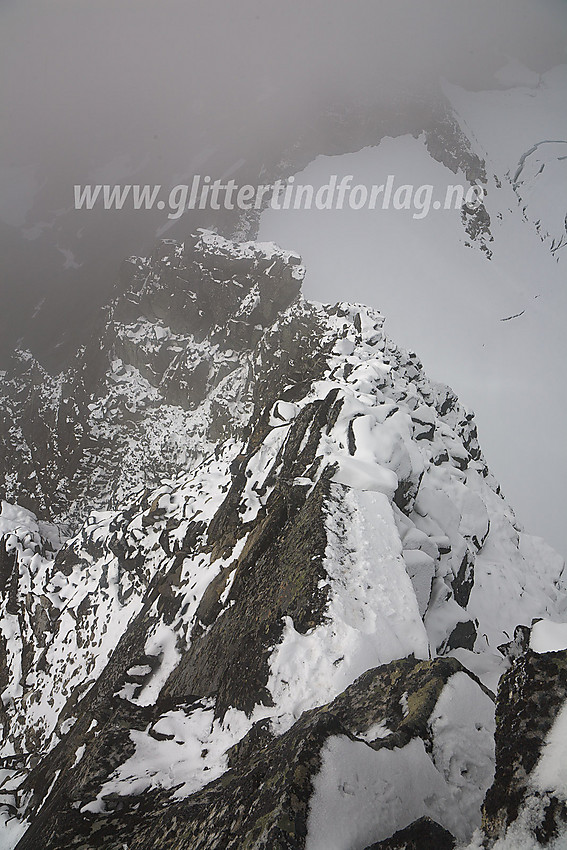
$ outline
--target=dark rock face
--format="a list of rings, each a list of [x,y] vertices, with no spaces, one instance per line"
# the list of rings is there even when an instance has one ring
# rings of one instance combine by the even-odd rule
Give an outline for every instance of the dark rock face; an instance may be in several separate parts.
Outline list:
[[[69,449],[68,435],[59,443],[55,436],[57,430],[60,386],[58,380],[53,378],[26,352],[17,352],[14,356],[11,369],[2,382],[0,412],[0,476],[3,483],[2,490],[6,498],[14,500],[18,498],[23,506],[35,510],[44,515],[49,515],[51,496],[55,495],[58,479],[66,475],[73,466],[74,451]]]
[[[438,105],[434,127],[425,129],[425,143],[431,156],[438,161],[443,163],[455,173],[462,171],[470,183],[487,183],[487,176],[485,163],[472,150],[470,141],[465,136],[449,105],[442,100]]]
[[[448,649],[456,649],[460,647],[472,651],[477,638],[477,633],[475,625],[472,621],[458,623],[449,637],[447,645]]]
[[[384,841],[376,843],[365,849],[368,850],[452,850],[455,846],[455,839],[448,831],[429,818],[424,817]]]
[[[180,803],[161,793],[111,800],[112,813],[94,816],[78,810],[96,776],[101,757],[112,767],[112,753],[117,744],[116,732],[111,740],[108,730],[99,737],[97,746],[64,783],[59,780],[50,800],[18,846],[18,850],[35,850],[40,839],[45,850],[104,848],[110,850],[148,850],[157,846],[173,850],[190,847],[194,850],[239,850],[245,848],[300,850],[305,844],[313,779],[321,767],[321,749],[333,735],[364,741],[373,750],[400,748],[418,737],[429,739],[428,720],[448,680],[463,668],[453,659],[419,663],[414,659],[405,659],[367,672],[330,704],[304,713],[299,721],[279,738],[254,727],[230,753],[230,768],[223,776]],[[454,847],[446,831],[426,820],[409,832],[410,836],[441,837],[440,847]],[[363,734],[382,721],[387,721],[392,735],[373,740]],[[118,729],[123,722],[123,709],[108,719],[106,729]],[[405,715],[399,703],[404,693],[412,693],[412,706]],[[385,843],[375,847],[424,847],[434,845]],[[139,715],[138,723],[146,722],[157,707]],[[184,705],[183,710],[190,712],[194,706]]]
[[[303,272],[298,256],[269,246],[266,251],[252,243],[243,243],[236,253],[234,244],[206,232],[190,238],[184,246],[165,239],[147,260],[130,259],[123,264],[112,305],[104,312],[91,340],[81,349],[71,370],[53,379],[27,352],[18,352],[3,382],[0,421],[0,479],[5,497],[58,521],[71,521],[75,528],[89,509],[113,505],[138,483],[153,487],[214,448],[214,441],[240,435],[250,412],[247,360],[263,333],[299,294]],[[206,434],[195,427],[192,414],[208,396],[210,408]]]
[[[529,650],[517,658],[500,682],[496,715],[496,771],[495,782],[488,792],[483,807],[483,829],[489,841],[498,838],[528,810],[533,812],[525,831],[531,831],[533,840],[544,846],[552,839],[567,832],[567,804],[555,796],[552,788],[538,792],[533,783],[534,770],[542,754],[543,744],[554,722],[567,700],[567,651],[538,654]]]
[[[210,586],[198,609],[191,647],[166,684],[164,693],[174,699],[186,694],[217,695],[217,712],[223,715],[230,705],[249,713],[258,701],[273,702],[265,688],[269,674],[268,657],[283,632],[283,617],[292,616],[296,631],[303,633],[322,623],[327,600],[318,583],[326,576],[322,564],[326,543],[322,504],[329,493],[324,478],[302,504],[303,493],[284,487],[276,487],[267,502],[265,519],[255,526],[238,561],[228,566],[217,586]],[[218,617],[222,607],[218,600],[232,572],[232,583],[225,603],[230,606],[222,617]],[[234,669],[240,669],[240,676],[234,677]]]
[[[476,206],[470,206],[465,203],[462,208],[461,216],[466,233],[471,241],[477,243],[488,259],[492,259],[492,251],[489,247],[489,243],[494,241],[490,228],[491,222],[490,217],[483,203],[481,202]],[[471,242],[465,243],[470,246]]]

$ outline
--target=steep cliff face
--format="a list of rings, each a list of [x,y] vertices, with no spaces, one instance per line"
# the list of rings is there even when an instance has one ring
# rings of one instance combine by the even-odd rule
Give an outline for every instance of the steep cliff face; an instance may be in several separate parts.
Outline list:
[[[567,786],[565,768],[565,758],[567,747],[567,626],[539,620],[532,630],[523,630],[523,646],[518,648],[518,634],[512,665],[500,681],[496,717],[496,778],[483,803],[483,834],[485,845],[503,850],[508,847],[527,848],[543,846],[562,848],[567,840]]]
[[[186,246],[164,242],[149,261],[129,260],[99,341],[92,343],[63,387],[57,417],[75,406],[85,442],[77,441],[76,472],[66,483],[58,510],[65,516],[82,487],[76,518],[88,502],[115,502],[93,513],[63,545],[55,526],[39,523],[30,512],[4,503],[2,514],[0,641],[3,739],[0,752],[5,833],[18,848],[286,848],[367,848],[420,821],[406,839],[443,830],[464,843],[480,825],[480,805],[493,779],[494,691],[508,662],[499,650],[518,625],[543,617],[560,621],[566,615],[563,561],[541,541],[522,533],[483,460],[473,420],[448,387],[428,381],[416,354],[399,349],[384,335],[382,315],[357,304],[326,307],[300,299],[300,258],[269,245],[235,244],[203,232]]]
[[[201,233],[182,245],[165,239],[148,259],[131,258],[123,264],[113,303],[105,310],[90,341],[81,348],[73,368],[54,379],[26,352],[18,352],[3,381],[0,438],[0,469],[5,497],[76,528],[89,510],[118,504],[138,484],[153,486],[213,452],[218,440],[241,434],[252,409],[249,369],[251,352],[264,331],[298,294],[303,273],[298,256],[267,245],[229,243],[211,233]]]

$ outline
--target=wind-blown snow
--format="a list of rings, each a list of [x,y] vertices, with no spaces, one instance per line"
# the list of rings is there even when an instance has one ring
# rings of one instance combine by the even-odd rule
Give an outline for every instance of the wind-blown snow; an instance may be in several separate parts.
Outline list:
[[[555,652],[567,649],[567,623],[560,623],[547,620],[540,620],[532,626],[530,637],[530,648],[537,653]]]
[[[563,800],[567,800],[567,704],[564,704],[554,722],[543,745],[540,759],[530,779],[533,787],[542,792],[549,792]]]
[[[367,669],[413,653],[418,658],[428,658],[428,641],[413,589],[401,555],[401,547],[391,507],[386,497],[379,493],[346,491],[334,485],[327,523],[329,540],[323,565],[329,577],[330,601],[326,611],[326,623],[302,635],[295,630],[291,618],[287,618],[282,642],[275,648],[270,661],[271,672],[268,687],[279,710],[277,729],[282,731],[298,719],[303,711],[330,701]]]
[[[110,778],[103,786],[96,799],[83,806],[83,811],[100,812],[105,810],[104,797],[112,794],[124,795],[137,795],[151,788],[175,789],[174,796],[178,798],[185,797],[222,775],[227,768],[226,750],[243,737],[250,727],[250,721],[242,712],[230,710],[222,722],[214,718],[214,701],[201,702],[193,709],[172,711],[165,714],[149,728],[141,732],[133,730],[130,734],[136,748],[134,755],[121,764]]]

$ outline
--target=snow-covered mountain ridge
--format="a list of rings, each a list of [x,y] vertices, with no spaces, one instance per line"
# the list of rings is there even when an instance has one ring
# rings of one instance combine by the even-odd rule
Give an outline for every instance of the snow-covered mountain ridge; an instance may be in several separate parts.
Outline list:
[[[268,244],[237,244],[203,232],[184,245],[165,241],[149,261],[130,260],[99,338],[87,347],[55,406],[60,435],[64,423],[76,435],[76,489],[106,500],[62,546],[55,526],[38,522],[28,510],[2,503],[0,674],[3,731],[1,761],[6,848],[63,848],[358,848],[364,850],[425,816],[424,831],[442,828],[464,846],[481,825],[481,805],[494,777],[494,697],[499,676],[507,670],[507,704],[517,698],[513,670],[547,664],[555,695],[540,716],[540,746],[562,706],[562,652],[554,661],[512,640],[516,629],[538,619],[562,622],[566,607],[564,561],[543,542],[522,532],[483,459],[473,419],[448,387],[429,381],[416,354],[400,349],[385,336],[382,315],[360,305],[322,306],[300,298],[301,259]],[[561,790],[549,769],[539,784],[541,823],[561,822]],[[484,831],[474,841],[500,839],[529,796],[525,782],[512,815],[485,809]],[[69,486],[53,514],[64,517],[71,503]]]

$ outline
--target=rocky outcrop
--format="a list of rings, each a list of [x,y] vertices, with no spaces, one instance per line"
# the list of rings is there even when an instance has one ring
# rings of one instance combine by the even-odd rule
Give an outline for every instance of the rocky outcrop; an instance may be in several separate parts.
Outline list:
[[[564,840],[567,836],[567,810],[566,789],[563,777],[565,728],[564,718],[567,701],[567,651],[537,653],[528,648],[512,665],[500,682],[496,715],[496,773],[494,783],[489,790],[483,806],[483,831],[489,847],[498,839],[507,836],[509,840],[530,841],[532,846],[546,846],[560,837]],[[549,741],[555,727],[555,738]]]
[[[404,829],[399,831],[389,839],[374,844],[365,850],[452,850],[455,846],[455,838],[430,818],[424,817]]]
[[[251,412],[250,381],[250,354],[265,331],[298,295],[303,274],[298,256],[269,245],[230,242],[205,231],[182,244],[164,239],[148,259],[133,258],[123,264],[113,303],[103,314],[91,341],[82,347],[71,370],[53,379],[28,352],[18,352],[3,381],[0,429],[0,473],[4,497],[51,518],[77,527],[89,509],[117,504],[137,485],[157,486],[164,477],[172,476],[213,452],[217,441],[241,434]],[[207,411],[195,417],[195,412],[206,400]]]

